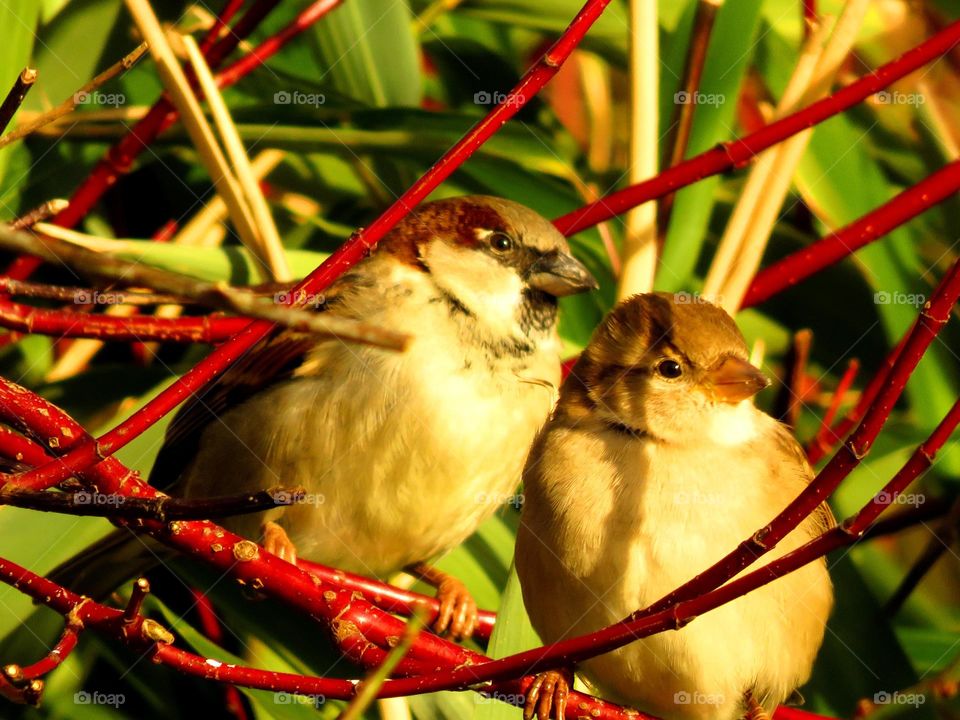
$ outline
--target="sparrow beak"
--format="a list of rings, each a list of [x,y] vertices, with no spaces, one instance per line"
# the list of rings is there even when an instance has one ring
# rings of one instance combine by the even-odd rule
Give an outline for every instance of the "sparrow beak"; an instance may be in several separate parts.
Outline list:
[[[598,283],[585,266],[569,254],[557,251],[552,251],[545,254],[532,265],[527,276],[527,282],[530,287],[540,290],[556,297],[561,297],[587,291],[593,290],[599,287]]]
[[[735,404],[753,396],[770,384],[769,379],[758,369],[745,360],[730,354],[720,364],[706,374],[706,381],[709,394],[715,399],[726,403]]]

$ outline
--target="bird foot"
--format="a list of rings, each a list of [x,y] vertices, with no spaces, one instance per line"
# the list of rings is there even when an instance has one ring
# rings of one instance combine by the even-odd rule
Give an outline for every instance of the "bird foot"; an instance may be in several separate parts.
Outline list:
[[[540,720],[549,720],[552,712],[555,720],[563,720],[568,696],[573,682],[573,674],[571,670],[550,671],[538,674],[527,692],[523,710],[523,720],[531,720],[535,716]]]
[[[771,720],[770,716],[762,706],[757,701],[753,695],[749,690],[745,695],[745,699],[747,707],[747,711],[743,716],[743,720]]]
[[[439,611],[432,625],[433,632],[457,641],[471,637],[478,624],[479,615],[476,603],[466,586],[458,579],[423,562],[407,568],[408,571],[437,589],[436,599],[440,602]]]
[[[296,565],[297,561],[297,554],[295,546],[288,536],[285,530],[278,524],[272,521],[267,521],[261,526],[262,540],[262,545],[268,552],[292,564]]]

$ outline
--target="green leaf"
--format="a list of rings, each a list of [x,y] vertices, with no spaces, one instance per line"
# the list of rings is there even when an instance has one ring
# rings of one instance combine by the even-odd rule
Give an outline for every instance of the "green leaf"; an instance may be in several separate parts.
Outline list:
[[[718,13],[709,46],[700,88],[703,97],[715,102],[706,101],[696,106],[687,157],[705,151],[720,141],[731,139],[738,91],[748,62],[755,47],[754,37],[758,24],[761,0],[744,0],[724,4]],[[689,286],[706,234],[720,178],[715,175],[686,188],[677,193],[656,281],[657,289],[673,291]],[[669,86],[663,89],[672,98],[679,87],[680,71],[676,71],[676,84],[672,91]],[[669,119],[669,113],[663,108],[660,117]]]
[[[208,281],[224,280],[236,285],[248,285],[259,281],[258,265],[246,249],[238,246],[211,248],[201,248],[142,240],[120,240],[114,254],[121,259],[142,263],[162,269]],[[287,255],[294,277],[304,277],[325,260],[327,254],[304,250],[287,250]]]
[[[541,642],[530,622],[524,606],[520,584],[515,568],[511,565],[510,573],[503,594],[503,599],[498,613],[497,622],[488,647],[488,655],[496,659],[540,646]],[[477,696],[478,707],[474,715],[474,720],[516,720],[521,717],[521,709],[496,698],[485,698]]]
[[[340,91],[370,105],[382,107],[392,105],[418,106],[421,100],[422,86],[419,43],[412,29],[413,16],[406,3],[389,0],[353,0],[343,4],[314,26],[312,38],[322,76]]]
[[[9,0],[0,4],[0,28],[3,28],[3,42],[0,48],[0,98],[5,96],[29,61],[39,15],[40,5],[33,0]],[[0,149],[0,180],[4,177],[11,155],[11,148]]]

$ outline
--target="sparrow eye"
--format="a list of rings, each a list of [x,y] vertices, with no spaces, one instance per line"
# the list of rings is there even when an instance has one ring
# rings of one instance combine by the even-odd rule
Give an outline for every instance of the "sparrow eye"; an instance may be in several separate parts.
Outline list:
[[[513,248],[513,239],[507,234],[500,232],[495,232],[490,238],[490,245],[495,251],[502,252],[507,252]]]
[[[657,364],[656,369],[660,376],[669,379],[675,379],[681,376],[682,372],[682,368],[680,364],[673,360],[662,360]]]

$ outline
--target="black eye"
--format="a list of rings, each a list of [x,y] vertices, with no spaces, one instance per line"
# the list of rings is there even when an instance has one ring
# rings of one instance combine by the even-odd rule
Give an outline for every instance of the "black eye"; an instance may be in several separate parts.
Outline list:
[[[682,372],[682,368],[680,364],[673,360],[662,360],[657,364],[656,369],[659,375],[668,379],[675,379],[681,376]]]
[[[495,251],[502,252],[507,252],[513,248],[513,239],[504,233],[500,232],[495,232],[490,238],[490,245]]]

